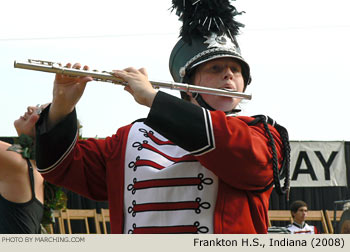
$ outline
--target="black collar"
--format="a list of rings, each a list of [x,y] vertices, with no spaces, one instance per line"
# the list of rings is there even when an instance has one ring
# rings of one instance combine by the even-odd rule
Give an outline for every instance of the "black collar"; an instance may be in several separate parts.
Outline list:
[[[299,224],[295,222],[293,222],[293,225],[296,226],[301,229],[304,228],[306,223],[304,222],[301,224]]]

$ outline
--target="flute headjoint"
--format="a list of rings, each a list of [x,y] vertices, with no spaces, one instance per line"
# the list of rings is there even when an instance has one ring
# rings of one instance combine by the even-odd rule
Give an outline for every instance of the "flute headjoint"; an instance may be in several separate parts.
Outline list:
[[[52,66],[57,65],[61,67],[62,67],[62,64],[57,62],[48,61],[42,60],[29,59],[27,60],[29,64],[30,63],[43,65]]]

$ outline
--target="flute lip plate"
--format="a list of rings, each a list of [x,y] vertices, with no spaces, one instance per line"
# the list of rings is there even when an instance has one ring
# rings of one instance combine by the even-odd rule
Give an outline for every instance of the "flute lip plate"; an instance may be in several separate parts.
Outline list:
[[[237,90],[225,88],[219,88],[222,90],[230,92],[237,92]]]

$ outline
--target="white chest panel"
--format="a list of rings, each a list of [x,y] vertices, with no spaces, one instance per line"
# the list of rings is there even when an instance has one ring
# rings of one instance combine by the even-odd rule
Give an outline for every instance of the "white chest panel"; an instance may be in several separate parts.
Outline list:
[[[292,234],[315,234],[315,230],[314,226],[311,226],[306,223],[305,222],[305,226],[302,228],[296,226],[292,224],[288,225],[288,229],[291,233]]]
[[[213,219],[218,187],[218,179],[212,172],[204,167],[183,149],[173,144],[144,124],[139,122],[133,125],[130,130],[126,148],[125,167],[124,212],[124,233],[213,233]]]

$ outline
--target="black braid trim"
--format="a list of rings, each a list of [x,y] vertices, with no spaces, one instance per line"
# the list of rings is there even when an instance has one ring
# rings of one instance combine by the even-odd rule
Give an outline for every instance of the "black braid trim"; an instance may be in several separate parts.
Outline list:
[[[257,190],[256,192],[263,192],[269,189],[274,184],[277,192],[282,195],[287,193],[287,201],[289,197],[290,181],[290,149],[288,133],[286,129],[280,125],[278,125],[275,121],[268,117],[263,115],[252,116],[256,118],[247,125],[254,125],[261,122],[262,123],[269,139],[269,144],[271,149],[273,169],[273,183],[270,183],[268,186],[261,190]],[[278,168],[278,160],[275,142],[273,137],[268,127],[268,123],[269,124],[273,125],[280,134],[281,136],[283,147],[283,159],[282,166],[280,170]],[[283,189],[280,182],[281,178],[285,178]]]
[[[281,178],[285,178],[284,186],[283,186],[282,190],[282,194],[287,194],[287,200],[289,200],[290,184],[290,151],[291,151],[288,132],[282,125],[276,124],[275,127],[276,129],[280,134],[282,140],[283,148],[283,161],[282,166],[280,172]]]

